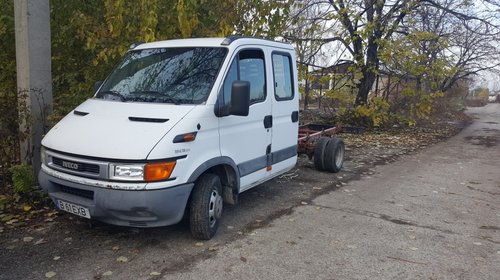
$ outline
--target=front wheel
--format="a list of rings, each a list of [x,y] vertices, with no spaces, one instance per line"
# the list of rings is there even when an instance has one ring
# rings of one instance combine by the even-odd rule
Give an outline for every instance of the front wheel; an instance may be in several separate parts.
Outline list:
[[[222,214],[223,206],[222,189],[220,179],[217,175],[210,173],[205,173],[196,182],[193,192],[190,207],[190,226],[191,232],[194,238],[205,240],[209,240],[216,234]]]

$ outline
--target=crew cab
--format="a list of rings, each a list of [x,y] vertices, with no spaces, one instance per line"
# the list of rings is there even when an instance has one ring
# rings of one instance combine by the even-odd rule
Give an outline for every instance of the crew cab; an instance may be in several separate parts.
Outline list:
[[[195,238],[210,239],[216,233],[223,210],[223,202],[235,204],[239,194],[293,168],[297,160],[297,147],[299,96],[294,48],[287,44],[263,39],[230,37],[171,40],[133,45],[119,64],[97,89],[95,95],[74,109],[50,130],[42,141],[42,163],[39,179],[40,186],[46,190],[58,208],[86,218],[120,226],[155,227],[178,223],[185,214],[189,216],[191,233]]]

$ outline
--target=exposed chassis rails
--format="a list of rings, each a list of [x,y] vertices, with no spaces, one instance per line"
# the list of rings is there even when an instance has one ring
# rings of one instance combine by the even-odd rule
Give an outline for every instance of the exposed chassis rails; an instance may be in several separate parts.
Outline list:
[[[339,126],[327,125],[314,124],[305,124],[299,126],[298,139],[298,154],[306,154],[311,160],[313,157],[315,149],[316,141],[322,137],[331,137],[341,132],[343,127]]]

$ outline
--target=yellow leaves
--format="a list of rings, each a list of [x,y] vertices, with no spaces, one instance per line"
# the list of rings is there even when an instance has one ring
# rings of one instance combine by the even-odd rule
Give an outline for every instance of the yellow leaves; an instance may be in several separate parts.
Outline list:
[[[109,33],[110,33],[111,37],[115,38],[119,37],[124,26],[124,22],[123,18],[126,16],[125,14],[127,10],[125,9],[124,0],[104,0],[105,12],[105,19]]]
[[[178,15],[178,21],[180,30],[182,34],[182,37],[187,38],[191,37],[192,31],[194,27],[198,24],[198,18],[195,12],[196,5],[195,1],[189,0],[178,0],[176,8]]]
[[[389,108],[390,107],[389,103],[380,97],[376,97],[371,99],[369,104],[365,105],[358,106],[354,109],[353,113],[357,119],[366,120],[370,120],[371,126],[378,127],[382,125],[390,119]]]
[[[117,258],[116,261],[120,263],[124,263],[128,262],[128,258],[124,256],[121,256]]]

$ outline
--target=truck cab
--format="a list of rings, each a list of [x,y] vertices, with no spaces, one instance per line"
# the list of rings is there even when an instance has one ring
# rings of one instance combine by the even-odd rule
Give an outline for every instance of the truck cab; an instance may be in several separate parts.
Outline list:
[[[58,208],[89,219],[94,219],[119,226],[154,227],[176,224],[188,213],[192,235],[197,239],[210,239],[216,233],[222,213],[224,202],[235,204],[240,193],[283,173],[293,168],[297,160],[297,145],[299,97],[294,49],[288,44],[261,39],[234,37],[172,40],[133,45],[123,59],[96,91],[95,95],[73,110],[51,129],[42,141],[42,163],[39,179],[40,186],[46,190]]]

